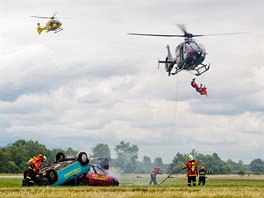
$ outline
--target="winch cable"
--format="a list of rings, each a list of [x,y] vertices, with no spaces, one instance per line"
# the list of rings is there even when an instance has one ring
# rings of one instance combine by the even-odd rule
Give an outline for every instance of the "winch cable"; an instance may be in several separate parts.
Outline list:
[[[177,112],[178,104],[177,106],[178,102],[178,80],[179,82],[178,78],[178,74],[176,77],[176,96],[175,100],[176,98],[175,105],[173,119],[171,127],[170,133],[166,147],[167,150],[168,147],[170,142],[174,129],[175,124],[176,122]]]
[[[176,77],[176,86],[175,101],[175,105],[174,109],[173,118],[171,126],[170,132],[167,143],[165,150],[165,153],[168,153],[166,152],[169,146],[169,144],[173,134],[176,122],[177,115],[178,105],[178,89],[179,79],[177,74]],[[174,172],[168,175],[159,185],[161,185],[163,183],[173,174],[180,172],[181,170]]]
[[[204,80],[205,74],[206,73],[202,74],[202,79],[201,84],[204,85]]]

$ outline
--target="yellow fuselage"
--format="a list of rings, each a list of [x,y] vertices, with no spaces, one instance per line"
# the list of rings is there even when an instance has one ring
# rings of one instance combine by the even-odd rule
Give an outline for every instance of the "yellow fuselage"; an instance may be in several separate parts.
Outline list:
[[[51,31],[55,31],[55,30],[60,28],[62,24],[59,20],[51,19],[47,22],[46,26],[42,27],[41,27],[39,23],[38,25],[37,31],[40,35],[43,30]]]

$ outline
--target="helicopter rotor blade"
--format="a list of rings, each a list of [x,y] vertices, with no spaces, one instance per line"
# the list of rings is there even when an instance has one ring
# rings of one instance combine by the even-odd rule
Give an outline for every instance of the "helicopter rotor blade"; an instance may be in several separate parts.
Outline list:
[[[249,33],[247,32],[236,32],[232,33],[224,33],[216,34],[212,34],[198,35],[194,35],[194,37],[197,36],[195,37],[200,36],[216,36],[225,35],[229,35],[242,34]]]
[[[200,36],[204,36],[202,35],[194,35],[190,33],[188,33],[186,29],[185,24],[177,24],[177,25],[181,30],[184,34],[183,36],[186,38],[190,38]]]
[[[50,19],[58,19],[54,16],[58,13],[56,12],[54,12],[53,16],[49,17],[43,16],[32,16],[30,17],[37,18]]]
[[[162,34],[148,34],[134,33],[128,33],[128,35],[132,35],[143,36],[150,36],[165,37],[184,37],[184,35],[176,35]]]
[[[183,37],[191,39],[193,37],[211,36],[225,35],[229,35],[240,34],[248,33],[249,32],[244,32],[228,33],[212,34],[194,34],[188,33],[186,29],[185,24],[177,24],[178,28],[184,33],[183,35],[175,34],[150,34],[142,33],[144,34],[140,33],[128,33],[128,35],[146,36],[150,36],[163,37]]]
[[[181,29],[184,34],[188,34],[187,30],[186,32],[185,24],[177,24],[177,26]]]
[[[50,19],[52,17],[48,17],[36,16],[31,16],[29,17],[37,18]]]
[[[51,19],[55,19],[55,14],[56,16],[57,12],[54,12],[53,17],[52,15]]]
[[[192,37],[198,37],[205,36],[207,35],[192,35]]]

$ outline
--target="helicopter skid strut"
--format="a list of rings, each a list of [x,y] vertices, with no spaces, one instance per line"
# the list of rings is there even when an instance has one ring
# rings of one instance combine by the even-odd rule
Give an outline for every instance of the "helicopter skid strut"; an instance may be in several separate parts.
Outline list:
[[[54,31],[54,33],[57,33],[63,30],[63,28],[59,28],[58,30]]]
[[[210,64],[206,65],[208,64],[200,64],[202,65],[198,68],[196,69],[192,69],[197,72],[195,75],[198,76],[204,73],[210,69]]]
[[[195,69],[196,68],[192,69],[190,69],[196,71],[196,74],[194,75],[198,76],[204,73],[210,69],[210,63],[209,65],[205,64],[201,64],[199,68]],[[179,69],[180,68],[176,67],[176,71],[173,73],[169,72],[169,75],[175,75],[181,71],[186,69],[183,68]]]
[[[171,75],[175,75],[181,71],[185,69],[182,69],[176,68],[176,71],[174,73],[170,73]]]

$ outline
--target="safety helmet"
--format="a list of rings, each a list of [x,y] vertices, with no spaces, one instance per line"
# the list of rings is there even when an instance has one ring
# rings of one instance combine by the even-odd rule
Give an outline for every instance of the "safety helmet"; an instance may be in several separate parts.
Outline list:
[[[189,156],[188,154],[188,159],[189,161],[193,160],[193,156],[190,154]]]
[[[42,162],[45,162],[47,158],[45,158],[47,157],[41,154],[39,154],[39,158],[40,156],[42,158]]]
[[[158,165],[157,170],[160,170],[160,166],[159,167]]]
[[[204,170],[206,168],[203,166],[202,165],[201,170]]]
[[[47,160],[46,156],[43,156],[43,160],[41,161],[45,162]]]

